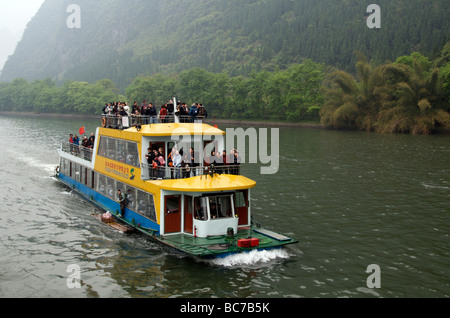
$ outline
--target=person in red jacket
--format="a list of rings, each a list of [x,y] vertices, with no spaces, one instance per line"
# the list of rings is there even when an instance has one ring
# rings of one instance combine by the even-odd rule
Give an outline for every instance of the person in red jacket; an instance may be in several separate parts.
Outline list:
[[[167,123],[167,118],[166,120],[167,114],[167,110],[166,105],[162,105],[161,107],[160,114],[161,123]]]

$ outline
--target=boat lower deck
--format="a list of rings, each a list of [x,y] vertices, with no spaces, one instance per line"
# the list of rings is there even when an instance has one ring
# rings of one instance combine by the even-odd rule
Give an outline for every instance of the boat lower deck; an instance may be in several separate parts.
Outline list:
[[[73,189],[85,199],[98,207],[103,211],[109,211],[115,218],[114,226],[110,225],[120,231],[125,232],[131,232],[130,229],[135,229],[145,234],[171,248],[195,257],[208,258],[222,257],[228,255],[255,250],[272,249],[279,248],[286,245],[297,243],[296,239],[261,228],[257,227],[240,227],[237,232],[232,235],[223,234],[225,235],[212,236],[201,238],[190,234],[180,233],[161,236],[158,230],[152,229],[134,219],[139,216],[130,210],[126,212],[135,214],[126,218],[120,218],[118,203],[101,196],[97,193],[89,190],[83,185],[67,177],[61,178],[57,174],[56,178],[65,185]],[[248,241],[249,238],[253,239],[250,245]]]
[[[273,237],[279,234],[266,230],[262,231],[268,233],[268,232],[273,233],[272,237],[260,232],[261,229],[253,229],[250,227],[244,227],[246,228],[241,228],[232,236],[223,235],[204,238],[195,237],[191,235],[181,234],[177,234],[156,238],[161,242],[175,249],[194,256],[201,257],[220,257],[232,254],[256,250],[279,248],[285,245],[297,243],[296,239],[290,238],[283,236],[284,240],[279,240]],[[256,239],[258,243],[256,246],[243,247],[238,244],[239,240],[245,240],[250,238]]]

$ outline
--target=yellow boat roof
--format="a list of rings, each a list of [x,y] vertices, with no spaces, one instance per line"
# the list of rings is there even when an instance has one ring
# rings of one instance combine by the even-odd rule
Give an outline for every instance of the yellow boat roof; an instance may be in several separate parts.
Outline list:
[[[214,176],[207,175],[184,179],[164,180],[150,181],[164,190],[183,192],[189,191],[190,192],[214,192],[225,191],[240,190],[252,188],[256,185],[256,182],[244,176],[224,174],[214,174]]]
[[[135,126],[126,130],[128,132],[133,132],[138,133],[145,136],[156,136],[187,135],[225,135],[225,132],[217,128],[207,124],[201,123],[169,123],[165,124],[157,124],[143,125],[140,130],[137,130]]]

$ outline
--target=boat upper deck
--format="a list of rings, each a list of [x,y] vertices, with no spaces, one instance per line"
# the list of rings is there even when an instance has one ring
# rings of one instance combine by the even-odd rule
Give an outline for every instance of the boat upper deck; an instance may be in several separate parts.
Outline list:
[[[142,118],[134,118],[134,126],[127,128],[126,125],[115,128],[105,124],[108,120],[108,116],[103,115],[102,120],[102,126],[108,126],[98,128],[95,137],[95,144],[90,148],[63,142],[61,149],[62,152],[85,160],[99,171],[120,169],[120,173],[134,169],[140,169],[140,176],[143,181],[150,180],[174,180],[164,186],[168,188],[186,188],[186,183],[177,186],[177,180],[216,175],[240,176],[240,158],[235,157],[235,149],[228,153],[224,150],[224,131],[216,127],[197,120],[193,122],[166,122],[141,125]],[[204,189],[208,187],[205,183],[206,178],[200,182],[195,182],[191,187]],[[243,181],[247,188],[252,182]],[[217,187],[226,188],[225,184]]]
[[[110,128],[105,128],[101,129],[100,134],[101,135],[116,137],[120,135],[123,140],[123,138],[135,140],[140,137],[132,136],[132,134],[140,136],[157,137],[184,136],[182,135],[215,136],[224,136],[225,132],[218,128],[202,122],[203,121],[196,121],[192,123],[159,123],[143,125],[136,125],[129,128],[118,129]]]

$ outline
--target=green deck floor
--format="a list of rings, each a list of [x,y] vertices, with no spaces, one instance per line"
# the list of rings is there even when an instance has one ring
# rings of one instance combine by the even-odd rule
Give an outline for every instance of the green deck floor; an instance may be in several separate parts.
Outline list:
[[[161,242],[181,251],[194,256],[206,257],[211,256],[213,257],[222,254],[229,254],[243,252],[258,249],[270,249],[280,247],[289,244],[297,243],[298,241],[292,238],[281,241],[266,235],[257,232],[250,228],[239,229],[239,231],[233,237],[221,236],[216,236],[205,238],[200,238],[184,234],[180,234],[170,235],[158,238]],[[239,247],[236,242],[240,239],[249,238],[259,238],[259,246],[248,248]]]

